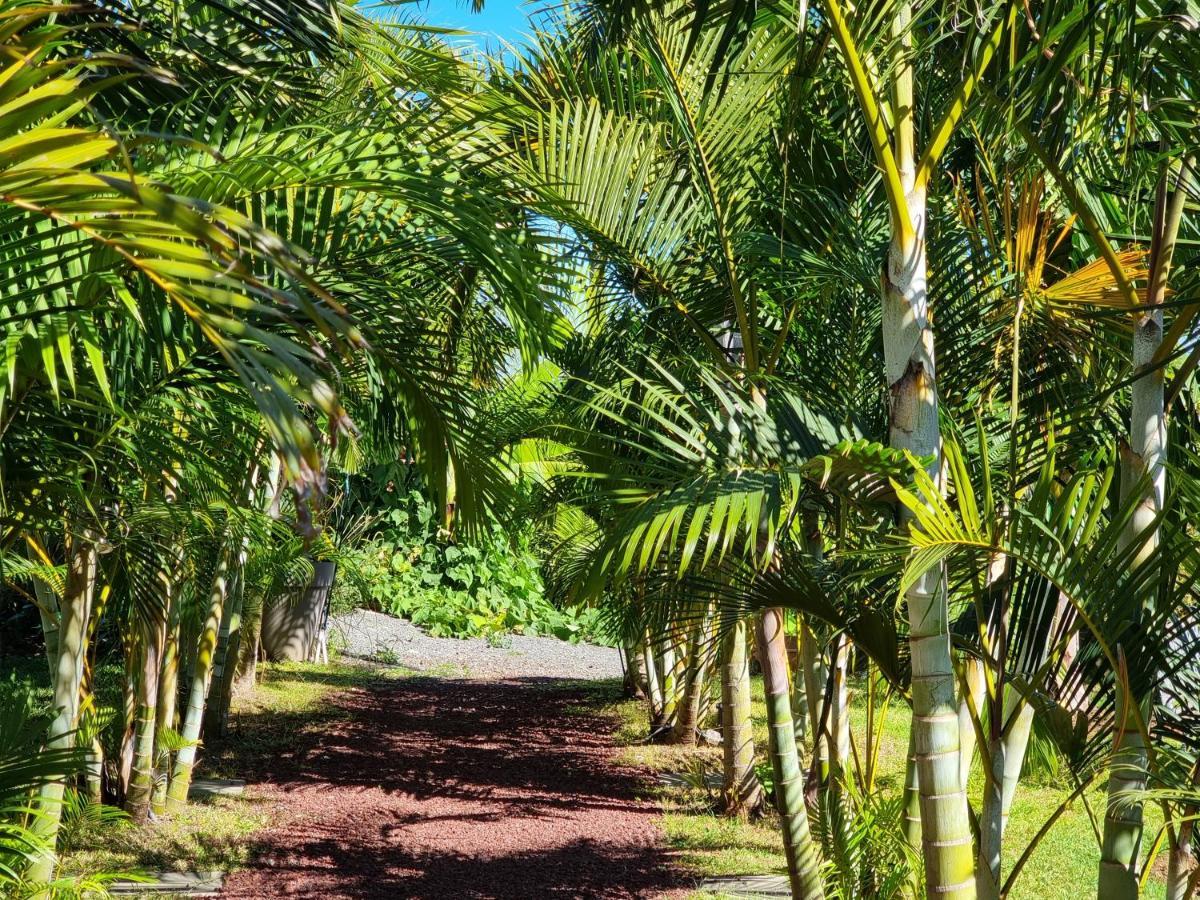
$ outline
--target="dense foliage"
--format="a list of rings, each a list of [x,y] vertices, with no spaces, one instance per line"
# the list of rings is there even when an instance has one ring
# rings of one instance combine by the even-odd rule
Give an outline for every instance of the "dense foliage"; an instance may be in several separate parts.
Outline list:
[[[597,623],[597,609],[560,609],[547,600],[540,573],[540,561],[532,546],[537,536],[529,525],[519,529],[495,524],[469,543],[452,542],[440,526],[435,511],[422,492],[413,490],[379,518],[370,537],[341,558],[341,586],[334,598],[335,609],[360,604],[411,620],[437,637],[484,637],[501,642],[505,633],[555,636],[564,640],[604,640]]]
[[[0,79],[0,603],[52,686],[41,708],[19,693],[0,744],[0,885],[24,894],[93,889],[88,879],[55,883],[74,810],[121,806],[139,823],[182,807],[203,742],[219,739],[237,686],[251,689],[263,654],[321,656],[330,568],[341,568],[340,606],[353,595],[445,634],[546,633],[619,639],[654,739],[689,744],[720,705],[724,812],[758,816],[770,786],[795,897],[1008,897],[1046,830],[1095,785],[1106,786],[1094,822],[1100,900],[1133,900],[1165,854],[1170,900],[1196,895],[1200,777],[1200,450],[1197,446],[1200,10],[1194,1],[958,4],[648,0],[577,0],[530,41],[497,60],[458,53],[439,32],[334,2],[38,5],[5,0]],[[1063,773],[1063,797],[1031,840],[1007,828],[1024,771],[1053,766]],[[903,785],[877,779],[878,737],[892,705],[911,706]],[[763,672],[769,779],[758,778],[748,688],[751,656]],[[851,724],[851,682],[867,692],[865,727]]]

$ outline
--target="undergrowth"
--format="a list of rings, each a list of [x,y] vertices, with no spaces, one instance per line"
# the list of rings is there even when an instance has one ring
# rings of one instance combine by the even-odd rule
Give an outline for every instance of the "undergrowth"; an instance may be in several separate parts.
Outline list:
[[[591,703],[579,711],[610,716],[620,751],[619,760],[658,773],[670,772],[680,776],[673,785],[658,784],[653,791],[662,805],[661,829],[678,862],[698,878],[787,873],[776,816],[772,813],[757,823],[743,823],[723,817],[715,807],[711,793],[688,782],[687,770],[699,760],[719,773],[721,764],[719,748],[674,746],[648,743],[648,719],[644,701],[621,698],[618,685],[594,690]],[[1009,896],[1011,900],[1074,900],[1093,892],[1100,852],[1088,817],[1104,815],[1105,787],[1101,783],[1066,810],[1032,854]],[[1062,768],[1055,758],[1033,758],[1015,797],[1006,841],[1005,874],[1051,813],[1074,787],[1061,776]],[[910,712],[903,703],[895,702],[884,720],[876,784],[886,798],[902,788]],[[752,684],[754,732],[760,774],[770,773],[765,753],[767,735],[761,678],[755,677]],[[866,708],[863,690],[853,690],[851,711],[854,737],[860,743],[865,730]],[[984,786],[978,756],[969,783],[969,795],[977,806]],[[1164,884],[1157,870],[1149,879],[1143,897],[1153,900],[1164,897]],[[1147,841],[1151,840],[1161,824],[1161,813],[1150,804],[1145,811]],[[713,893],[695,893],[695,900],[715,900]]]
[[[503,645],[505,634],[551,635],[567,641],[603,641],[596,609],[559,609],[545,597],[538,560],[531,547],[532,529],[514,532],[497,524],[471,542],[452,540],[438,524],[433,508],[415,489],[376,522],[371,538],[343,555],[333,602],[335,612],[360,605],[406,618],[437,637],[486,637]]]

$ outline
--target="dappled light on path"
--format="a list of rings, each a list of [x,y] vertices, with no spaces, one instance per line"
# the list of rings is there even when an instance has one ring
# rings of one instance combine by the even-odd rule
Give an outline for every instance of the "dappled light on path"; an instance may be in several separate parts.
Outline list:
[[[253,790],[278,804],[281,823],[260,835],[252,869],[229,877],[223,897],[408,898],[654,897],[690,886],[692,880],[673,866],[655,822],[657,810],[641,772],[615,764],[610,722],[569,710],[587,697],[584,690],[531,679],[495,683],[408,678],[350,691],[334,700],[350,715],[319,733],[302,733],[293,753],[262,760],[262,773],[247,773]]]

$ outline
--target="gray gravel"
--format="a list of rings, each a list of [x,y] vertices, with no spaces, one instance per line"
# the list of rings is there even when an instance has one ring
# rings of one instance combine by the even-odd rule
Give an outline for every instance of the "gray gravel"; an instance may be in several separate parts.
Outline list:
[[[494,679],[523,677],[600,680],[622,677],[622,668],[618,649],[582,643],[574,644],[551,637],[505,636],[502,646],[493,646],[483,639],[435,638],[406,620],[367,610],[357,610],[331,619],[330,624],[330,645],[348,656],[399,665],[445,677]]]

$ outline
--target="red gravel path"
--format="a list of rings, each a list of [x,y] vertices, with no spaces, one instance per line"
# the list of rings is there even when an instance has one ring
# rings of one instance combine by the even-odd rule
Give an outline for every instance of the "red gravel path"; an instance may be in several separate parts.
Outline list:
[[[228,877],[223,898],[304,898],[645,898],[671,893],[690,881],[671,864],[655,822],[656,804],[643,798],[645,783],[640,772],[614,764],[611,724],[600,718],[567,714],[563,707],[583,701],[582,693],[535,682],[483,682],[413,679],[344,692],[333,701],[348,713],[295,752],[263,763],[262,781],[249,790],[276,803],[279,824],[260,833],[254,868]]]

